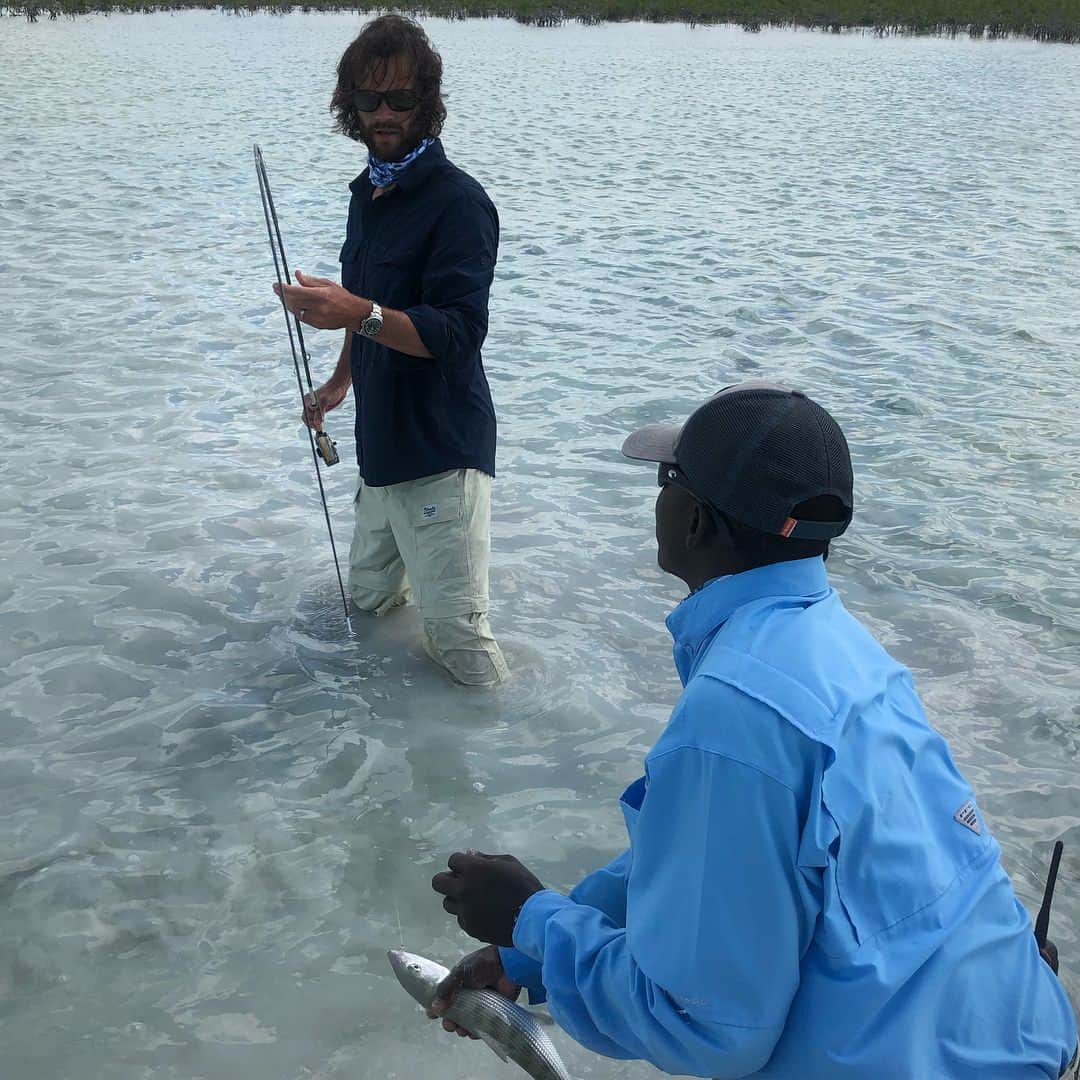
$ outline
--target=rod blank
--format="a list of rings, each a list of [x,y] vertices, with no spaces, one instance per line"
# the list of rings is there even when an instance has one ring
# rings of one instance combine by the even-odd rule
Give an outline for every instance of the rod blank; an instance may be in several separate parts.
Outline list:
[[[278,284],[292,284],[279,224],[260,147],[254,144],[254,156],[264,215]],[[302,407],[318,408],[317,396],[312,381],[308,354],[304,344],[302,326],[298,317],[290,312],[285,303],[284,295],[280,294]],[[338,559],[319,461],[320,453],[316,443],[316,435],[305,425],[307,430],[339,588],[347,626],[351,635],[352,626]],[[331,449],[333,445],[321,430],[317,433]],[[307,384],[308,396],[304,390],[304,377]],[[304,376],[300,376],[302,363]]]

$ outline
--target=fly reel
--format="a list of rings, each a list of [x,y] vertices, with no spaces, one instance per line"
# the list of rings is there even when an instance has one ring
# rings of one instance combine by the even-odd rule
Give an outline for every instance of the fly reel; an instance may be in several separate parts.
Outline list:
[[[340,459],[336,449],[336,442],[324,431],[315,432],[315,438],[316,448],[318,455],[328,467],[338,463]]]

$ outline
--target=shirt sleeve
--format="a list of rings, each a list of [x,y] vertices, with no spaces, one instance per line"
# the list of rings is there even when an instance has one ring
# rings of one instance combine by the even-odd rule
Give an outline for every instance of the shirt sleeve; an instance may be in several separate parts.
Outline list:
[[[628,848],[606,866],[587,875],[571,892],[570,898],[577,903],[595,907],[618,925],[625,925],[627,879],[630,865],[630,852]],[[509,978],[528,990],[530,1005],[546,1001],[546,992],[543,985],[541,964],[514,947],[499,947],[504,970]]]
[[[809,943],[817,911],[816,893],[797,865],[801,827],[797,795],[783,783],[737,758],[694,746],[680,746],[650,760],[647,790],[632,830],[632,865],[629,870],[625,929],[599,909],[550,891],[535,894],[524,906],[513,933],[516,949],[539,962],[552,1016],[579,1042],[610,1057],[646,1059],[668,1073],[739,1078],[761,1069],[772,1054],[799,983],[799,962]]]
[[[483,193],[467,191],[446,207],[436,224],[431,248],[421,276],[420,303],[405,310],[423,343],[436,361],[453,366],[473,363],[486,337],[488,325],[488,301],[497,255],[499,236],[499,223],[495,207]]]

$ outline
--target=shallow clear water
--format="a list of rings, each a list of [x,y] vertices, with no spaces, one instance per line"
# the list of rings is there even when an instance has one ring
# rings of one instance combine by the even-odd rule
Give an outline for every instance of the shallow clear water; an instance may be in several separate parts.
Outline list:
[[[450,687],[422,656],[414,612],[343,626],[262,224],[250,144],[263,145],[293,266],[333,276],[358,149],[328,129],[333,64],[362,21],[348,15],[238,16],[190,13],[0,25],[0,284],[2,291],[0,697],[0,1038],[5,1078],[491,1078],[516,1074],[487,1051],[427,1027],[389,973],[385,948],[402,945],[447,962],[468,945],[427,886],[449,852],[465,846],[517,852],[551,886],[565,889],[624,843],[616,798],[663,724],[677,691],[662,617],[681,594],[653,565],[653,471],[619,459],[622,436],[639,423],[680,418],[706,394],[745,376],[781,377],[820,398],[847,428],[858,468],[858,521],[829,564],[851,607],[915,673],[929,709],[977,790],[1023,900],[1034,909],[1053,839],[1068,842],[1054,926],[1072,995],[1080,994],[1080,625],[1080,421],[1080,50],[1064,47],[635,26],[534,30],[504,22],[430,23],[448,70],[447,152],[488,186],[505,229],[486,358],[502,427],[494,512],[493,621],[517,674],[497,695]],[[575,1077],[647,1078],[651,1068],[603,1061],[555,1036]],[[347,546],[352,468],[326,474],[340,547]],[[340,335],[310,335],[318,370],[329,370]],[[349,461],[351,410],[329,425]]]

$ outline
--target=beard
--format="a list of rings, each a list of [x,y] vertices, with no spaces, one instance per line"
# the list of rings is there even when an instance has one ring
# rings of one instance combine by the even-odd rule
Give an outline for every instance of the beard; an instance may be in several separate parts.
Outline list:
[[[398,123],[381,121],[368,123],[361,120],[361,137],[369,152],[381,160],[392,161],[401,160],[419,144],[423,137],[415,130],[415,126],[412,122]],[[382,133],[383,139],[378,138]]]

